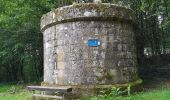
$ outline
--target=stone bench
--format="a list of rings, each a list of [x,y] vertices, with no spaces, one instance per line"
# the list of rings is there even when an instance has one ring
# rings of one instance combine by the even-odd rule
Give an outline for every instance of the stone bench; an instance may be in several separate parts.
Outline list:
[[[36,97],[45,98],[60,99],[64,100],[64,97],[65,93],[71,92],[72,90],[72,88],[70,87],[62,86],[58,87],[54,87],[40,86],[27,86],[27,88],[29,91],[33,91],[33,96],[32,94],[34,100],[35,98]],[[62,96],[58,96],[53,94],[58,93],[62,94]],[[40,91],[40,93],[38,94],[34,91]]]

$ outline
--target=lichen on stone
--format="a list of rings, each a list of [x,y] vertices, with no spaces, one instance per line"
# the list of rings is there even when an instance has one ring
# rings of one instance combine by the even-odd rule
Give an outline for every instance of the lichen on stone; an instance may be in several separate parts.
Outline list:
[[[95,4],[97,3],[79,3],[81,4],[76,4],[68,6],[58,8],[42,16],[41,21],[41,29],[42,31],[49,26],[51,25],[49,24],[54,24],[66,22],[70,21],[74,21],[79,20],[79,21],[88,20],[111,20],[115,19],[124,20],[128,20],[134,22],[133,20],[135,19],[133,12],[133,11],[125,7],[120,6],[111,4],[103,3]]]

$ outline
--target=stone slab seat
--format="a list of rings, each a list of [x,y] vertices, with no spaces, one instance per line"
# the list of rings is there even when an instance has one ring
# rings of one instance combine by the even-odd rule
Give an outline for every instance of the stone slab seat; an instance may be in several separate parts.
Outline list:
[[[29,91],[33,91],[33,95],[31,96],[35,97],[48,98],[53,98],[60,99],[64,100],[64,94],[72,91],[72,88],[71,87],[63,86],[55,87],[41,86],[27,86],[27,88]],[[58,92],[56,93],[61,93],[62,95],[63,96],[59,96],[44,94],[35,94],[34,90],[35,91],[40,91],[54,93]]]

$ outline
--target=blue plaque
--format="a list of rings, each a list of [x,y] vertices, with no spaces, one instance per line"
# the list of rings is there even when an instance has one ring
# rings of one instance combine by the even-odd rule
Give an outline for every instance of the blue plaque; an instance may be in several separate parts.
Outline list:
[[[97,47],[101,45],[101,41],[98,39],[92,39],[88,40],[88,43],[87,43],[89,47]]]

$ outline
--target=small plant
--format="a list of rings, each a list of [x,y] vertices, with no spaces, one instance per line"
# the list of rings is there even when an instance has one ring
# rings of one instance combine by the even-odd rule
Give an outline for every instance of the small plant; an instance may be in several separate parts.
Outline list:
[[[89,100],[114,100],[116,97],[127,94],[129,97],[131,94],[131,85],[127,85],[129,86],[127,88],[117,87],[112,87],[111,90],[103,91],[100,92],[101,94],[97,96],[95,96]]]
[[[17,91],[15,86],[12,86],[8,91],[8,93],[13,94],[17,92],[15,91]]]
[[[127,88],[127,91],[129,97],[131,94],[131,85],[129,84]]]
[[[22,91],[22,87],[20,86],[11,86],[8,90],[7,92],[10,94],[14,94]]]

